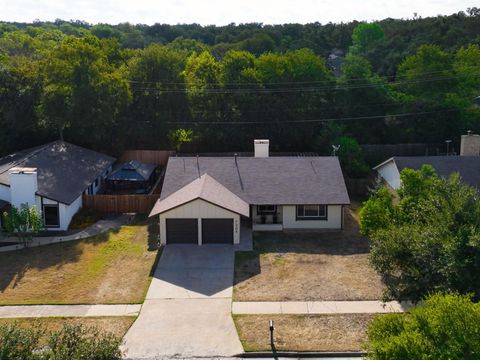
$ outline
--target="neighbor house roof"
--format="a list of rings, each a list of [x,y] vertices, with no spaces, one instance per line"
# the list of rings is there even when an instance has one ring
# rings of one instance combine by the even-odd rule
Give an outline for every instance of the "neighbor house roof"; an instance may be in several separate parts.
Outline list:
[[[108,180],[127,181],[144,181],[148,180],[156,168],[156,165],[152,164],[143,163],[139,161],[135,160],[130,161],[122,164],[119,168],[115,170],[108,176]]]
[[[0,158],[0,184],[10,186],[9,170],[17,166],[37,168],[38,195],[66,204],[70,204],[81,195],[84,190],[110,167],[115,160],[114,158],[100,153],[65,142],[60,141],[56,141],[49,144],[25,150]]]
[[[165,199],[172,194],[202,175],[207,174],[249,204],[262,205],[273,204],[284,205],[307,204],[349,204],[350,202],[338,158],[334,157],[270,157],[266,158],[242,157],[170,157],[168,162],[161,195],[161,199]]]
[[[440,176],[447,177],[454,172],[458,172],[465,183],[480,188],[480,156],[429,156],[407,157],[403,157],[394,157],[375,167],[377,169],[384,164],[391,161],[394,161],[399,171],[401,171],[406,168],[418,170],[424,165],[431,165]]]
[[[198,177],[188,184],[160,201],[158,201],[152,210],[149,216],[157,215],[197,199],[201,199],[231,211],[249,217],[249,204],[244,201],[206,173],[200,177]]]

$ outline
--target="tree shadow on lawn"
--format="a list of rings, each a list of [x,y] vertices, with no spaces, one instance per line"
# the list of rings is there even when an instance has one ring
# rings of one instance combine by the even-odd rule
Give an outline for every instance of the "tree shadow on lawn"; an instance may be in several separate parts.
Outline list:
[[[120,229],[117,229],[85,239],[36,247],[29,248],[8,252],[0,253],[0,295],[10,286],[15,288],[22,279],[24,278],[28,271],[33,269],[42,270],[48,269],[54,267],[59,271],[64,265],[78,262],[83,252],[83,248],[80,243],[88,244],[99,245],[109,240],[110,233],[118,233]]]

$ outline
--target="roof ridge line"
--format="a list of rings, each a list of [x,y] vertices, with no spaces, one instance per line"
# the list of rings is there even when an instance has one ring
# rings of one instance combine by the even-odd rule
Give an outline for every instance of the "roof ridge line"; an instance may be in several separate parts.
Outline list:
[[[20,160],[16,162],[13,163],[14,165],[5,170],[1,172],[0,171],[0,175],[1,175],[9,171],[13,168],[25,162],[32,157],[44,151],[49,146],[55,143],[60,140],[56,140],[56,141],[51,142],[44,145],[40,147],[40,148],[24,157]]]

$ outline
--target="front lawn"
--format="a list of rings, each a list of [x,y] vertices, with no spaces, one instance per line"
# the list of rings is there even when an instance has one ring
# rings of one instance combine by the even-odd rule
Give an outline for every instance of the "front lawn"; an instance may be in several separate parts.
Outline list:
[[[136,319],[136,317],[129,317],[87,317],[65,318],[61,317],[43,318],[29,318],[7,319],[0,319],[0,326],[14,323],[23,328],[29,328],[37,325],[44,329],[46,335],[54,331],[58,331],[62,329],[64,324],[81,325],[87,328],[94,327],[103,332],[106,332],[122,338]]]
[[[88,239],[21,250],[12,252],[0,253],[0,305],[23,304],[93,304],[142,303],[151,279],[151,271],[157,255],[155,225],[142,224],[123,226],[118,230],[105,233]]]
[[[354,211],[350,210],[346,217],[346,226],[344,231],[332,232],[267,232],[254,234],[254,251],[236,253],[235,272],[234,301],[304,301],[327,300],[376,300],[381,299],[384,288],[381,278],[369,264],[368,258],[369,252],[368,239],[359,235]]]
[[[314,351],[337,352],[362,351],[362,345],[366,339],[366,331],[369,324],[376,315],[370,314],[337,314],[333,315],[235,315],[234,319],[241,342],[246,352],[259,351],[273,351],[270,342],[269,323],[270,319],[274,321],[274,343],[276,351]]]

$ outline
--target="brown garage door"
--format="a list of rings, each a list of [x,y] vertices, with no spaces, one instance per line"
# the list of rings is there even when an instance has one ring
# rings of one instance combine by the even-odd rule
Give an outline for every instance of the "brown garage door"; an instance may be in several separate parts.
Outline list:
[[[233,244],[233,219],[202,219],[202,244]]]
[[[198,244],[198,219],[166,219],[166,224],[167,244]]]

